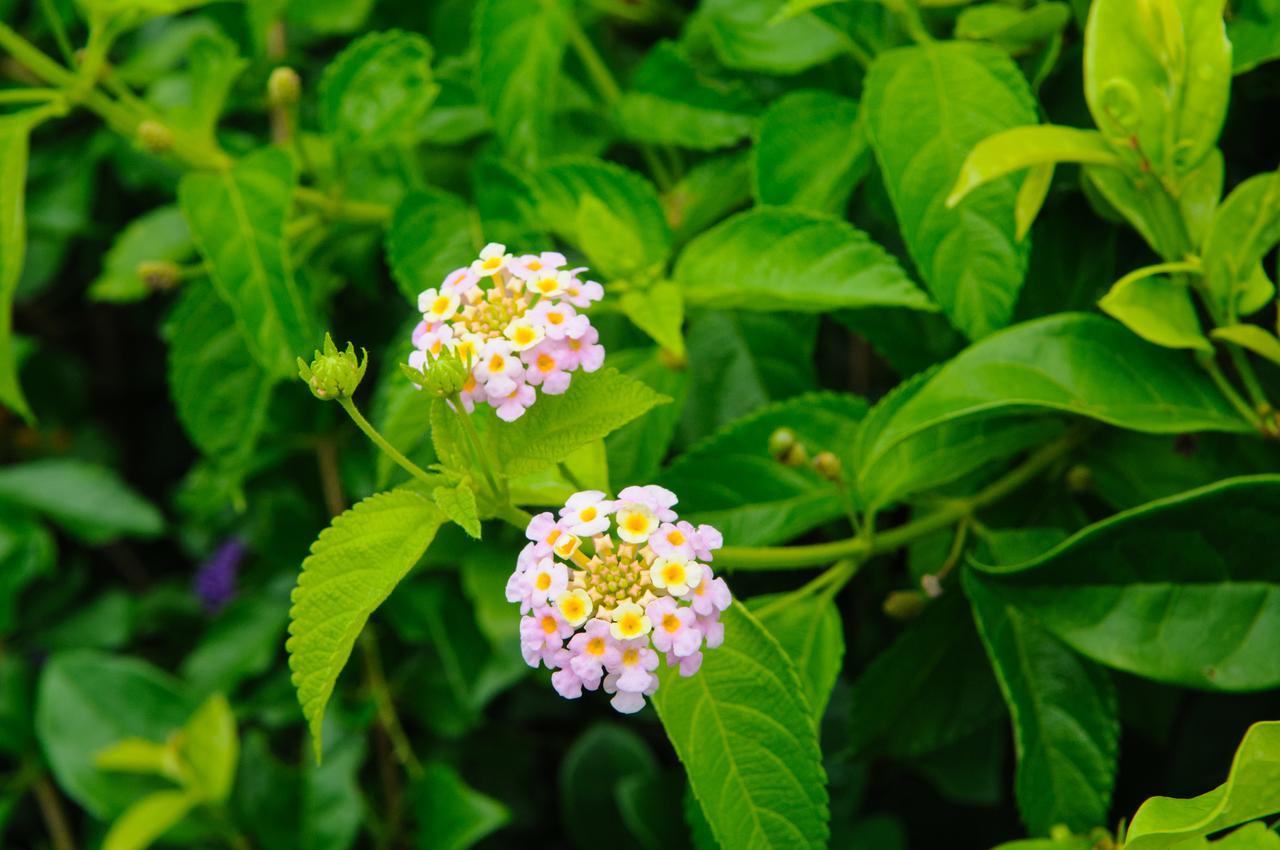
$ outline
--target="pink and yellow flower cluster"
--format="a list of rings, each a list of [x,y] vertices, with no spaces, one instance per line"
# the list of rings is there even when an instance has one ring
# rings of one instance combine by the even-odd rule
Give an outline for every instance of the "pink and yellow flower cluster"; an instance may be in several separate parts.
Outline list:
[[[701,666],[704,650],[719,647],[725,636],[719,614],[733,602],[727,583],[711,571],[712,551],[722,546],[722,536],[714,527],[681,522],[673,509],[677,496],[660,486],[629,486],[610,501],[602,491],[575,492],[556,516],[549,512],[533,517],[525,533],[529,539],[506,586],[506,599],[521,606],[520,638],[525,661],[532,667],[545,666],[553,671],[552,684],[560,695],[571,700],[601,687],[612,696],[611,704],[622,714],[639,711],[660,683],[655,672],[662,657],[683,676],[692,676]]]
[[[460,397],[469,413],[477,403],[489,403],[506,422],[518,419],[536,400],[537,390],[554,395],[567,391],[574,370],[594,371],[602,365],[605,353],[597,332],[586,316],[578,312],[604,296],[601,284],[579,278],[586,268],[565,269],[566,257],[554,252],[514,256],[501,244],[489,243],[474,262],[449,274],[438,288],[426,289],[418,298],[423,320],[412,333],[416,350],[408,357],[411,368],[424,370],[447,349],[457,354],[470,370]]]

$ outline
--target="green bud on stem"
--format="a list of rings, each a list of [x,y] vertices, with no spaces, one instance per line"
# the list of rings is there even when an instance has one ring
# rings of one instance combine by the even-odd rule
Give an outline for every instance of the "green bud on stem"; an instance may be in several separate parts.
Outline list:
[[[323,400],[332,400],[351,397],[365,374],[368,362],[367,351],[361,349],[363,360],[357,358],[353,344],[349,342],[345,351],[338,351],[330,335],[326,333],[322,351],[316,351],[310,366],[299,356],[298,361],[300,379],[306,382],[315,396]]]

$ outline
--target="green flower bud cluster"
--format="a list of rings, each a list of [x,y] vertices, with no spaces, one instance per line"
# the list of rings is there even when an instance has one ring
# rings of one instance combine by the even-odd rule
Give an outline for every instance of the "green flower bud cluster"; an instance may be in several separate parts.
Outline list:
[[[267,88],[269,105],[274,108],[279,108],[292,106],[298,103],[301,93],[301,81],[296,71],[286,66],[279,66],[272,71],[268,79]]]
[[[345,351],[339,351],[333,342],[331,336],[326,333],[322,351],[316,351],[310,366],[301,357],[297,360],[301,379],[306,382],[315,396],[323,400],[350,398],[354,393],[365,373],[368,364],[367,351],[362,350],[363,361],[357,358],[353,344],[349,342]]]
[[[438,356],[428,359],[424,369],[419,370],[402,363],[401,368],[405,375],[415,384],[432,395],[441,398],[451,398],[463,389],[471,371],[455,351],[445,350]]]
[[[770,436],[768,442],[768,451],[775,459],[786,466],[797,467],[809,464],[819,476],[834,483],[839,483],[843,476],[842,463],[836,455],[829,451],[820,452],[811,459],[805,445],[799,441],[797,434],[791,428],[783,427],[775,430]]]

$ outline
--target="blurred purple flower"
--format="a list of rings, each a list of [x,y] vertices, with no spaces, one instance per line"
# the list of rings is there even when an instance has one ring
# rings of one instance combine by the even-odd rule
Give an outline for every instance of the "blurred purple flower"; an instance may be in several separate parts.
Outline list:
[[[219,612],[235,595],[237,574],[241,563],[247,551],[245,545],[237,539],[230,538],[219,546],[209,558],[200,566],[193,580],[193,593],[198,598],[206,612],[211,614]]]

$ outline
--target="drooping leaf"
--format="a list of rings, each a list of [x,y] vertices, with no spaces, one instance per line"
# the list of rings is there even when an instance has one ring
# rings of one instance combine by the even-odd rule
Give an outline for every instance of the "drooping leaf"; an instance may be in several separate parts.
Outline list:
[[[1238,324],[1212,329],[1211,336],[1215,339],[1221,339],[1246,349],[1280,366],[1280,340],[1275,335],[1256,325]]]
[[[856,101],[820,90],[791,92],[775,100],[763,114],[753,151],[753,191],[757,203],[801,208],[826,213],[840,214],[851,193],[870,165],[870,156]]]
[[[204,701],[184,725],[180,751],[192,772],[188,789],[197,792],[201,800],[216,805],[222,804],[230,795],[239,759],[239,741],[235,718],[226,697],[220,694],[214,694]]]
[[[950,320],[971,339],[978,339],[1008,324],[1027,270],[1028,244],[1015,239],[1014,205],[1019,182],[1011,176],[990,182],[953,208],[946,207],[946,197],[972,148],[985,138],[1012,127],[1037,123],[1034,103],[1024,78],[1006,55],[992,46],[964,43],[934,43],[890,51],[878,56],[868,73],[862,107],[871,144],[878,160],[905,242],[924,281]]]
[[[103,850],[144,850],[184,819],[199,802],[198,796],[189,791],[164,790],[151,793],[134,804],[113,823],[102,843]]]
[[[785,310],[811,312],[863,307],[902,307],[927,311],[935,309],[926,294],[911,282],[896,261],[862,232],[843,221],[817,213],[781,208],[757,208],[734,216],[691,241],[679,257],[672,278],[682,286],[688,304],[759,311]]]
[[[750,598],[747,604],[762,625],[779,644],[791,659],[803,685],[806,700],[813,714],[815,723],[820,725],[842,664],[845,650],[844,634],[839,611],[832,600],[824,594],[810,594],[795,599],[781,593]]]
[[[722,646],[706,653],[701,670],[693,677],[672,676],[668,667],[652,700],[689,778],[690,784],[717,840],[724,847],[779,848],[824,847],[828,836],[828,801],[816,727],[792,662],[765,629],[738,603],[724,612],[726,639]]]
[[[326,705],[358,636],[370,616],[421,557],[445,518],[427,497],[408,490],[396,490],[369,497],[335,519],[313,544],[294,591],[287,647],[295,687],[313,738],[318,760],[321,752],[321,726]]]
[[[459,525],[472,539],[479,539],[481,535],[480,523],[476,503],[475,493],[465,481],[453,487],[441,486],[434,488],[432,495],[436,505],[449,520]]]
[[[279,148],[267,148],[244,157],[233,169],[216,173],[189,173],[179,185],[179,200],[193,238],[205,260],[218,293],[231,308],[247,346],[264,369],[271,375],[290,378],[296,370],[295,358],[312,350],[316,344],[315,321],[310,303],[294,276],[286,247],[285,223],[292,204],[296,175],[292,158]]]
[[[1147,269],[1138,269],[1117,281],[1109,292],[1099,302],[1099,307],[1141,337],[1157,345],[1169,348],[1185,348],[1208,352],[1212,351],[1212,347],[1201,331],[1200,320],[1192,300],[1188,282],[1160,274],[1153,274]]]
[[[70,533],[90,544],[101,544],[123,536],[154,537],[164,529],[164,518],[156,508],[121,481],[113,471],[98,465],[70,458],[48,458],[0,469],[0,500],[43,514]]]
[[[439,92],[439,86],[434,82],[430,64],[432,52],[429,44],[419,35],[398,30],[367,33],[351,43],[326,66],[320,85],[320,105],[324,127],[340,144],[360,148],[383,147],[409,141],[421,119]]]
[[[749,89],[742,84],[714,79],[700,72],[676,45],[666,41],[657,43],[638,67],[627,90],[617,104],[615,122],[621,134],[634,141],[674,145],[701,150],[710,150],[733,145],[750,135],[755,125],[759,104]]]
[[[511,155],[524,164],[536,163],[550,153],[551,125],[554,111],[550,102],[557,88],[559,72],[568,37],[568,16],[572,13],[562,0],[532,3],[521,0],[482,0],[475,7],[472,39],[478,54],[476,77],[479,94],[491,117],[501,142]]]
[[[1044,834],[1060,823],[1079,833],[1105,823],[1117,767],[1119,725],[1115,692],[1109,673],[1076,654],[1016,608],[994,601],[981,584],[966,579],[965,584],[978,628],[1010,713],[1018,757],[1015,782],[1019,809],[1031,833]]]
[[[632,289],[623,294],[620,307],[630,320],[673,356],[680,358],[686,354],[683,334],[684,306],[682,289],[672,283],[660,282],[646,289]]]
[[[1280,476],[1262,475],[1228,480],[1129,510],[1088,527],[1045,554],[1022,563],[996,567],[980,566],[977,578],[997,602],[1018,608],[1079,652],[1103,664],[1160,681],[1208,689],[1233,691],[1271,688],[1280,682],[1280,661],[1271,648],[1280,632],[1280,586],[1269,571],[1269,553],[1277,543],[1277,527],[1267,519],[1280,500]]]
[[[1136,812],[1129,826],[1124,847],[1128,850],[1164,850],[1241,823],[1268,816],[1280,811],[1280,722],[1259,722],[1250,727],[1236,751],[1226,782],[1201,796],[1187,799],[1156,797],[1147,800]],[[1222,844],[1236,846],[1228,841]]]
[[[511,819],[506,805],[470,787],[452,767],[442,762],[432,762],[424,766],[422,776],[416,780],[411,791],[415,812],[421,826],[418,831],[416,846],[419,850],[466,850],[498,830]]]
[[[1232,190],[1213,217],[1202,251],[1206,284],[1220,317],[1232,315],[1232,298],[1239,315],[1250,312],[1241,303],[1258,263],[1280,240],[1280,172],[1271,172],[1248,179]]]
[[[658,479],[662,484],[680,495],[690,521],[711,523],[737,545],[762,545],[782,542],[845,513],[838,489],[806,464],[791,468],[769,454],[769,438],[777,429],[790,428],[811,458],[822,451],[837,451],[852,439],[867,408],[865,402],[851,395],[810,394],[768,406],[723,428],[683,453]]]
[[[92,300],[122,302],[141,300],[151,293],[139,272],[139,265],[145,261],[183,262],[194,252],[189,230],[177,206],[167,205],[155,209],[135,219],[118,234],[104,259],[102,272],[90,286],[88,294]]]
[[[982,139],[969,153],[962,165],[956,183],[947,198],[948,206],[954,207],[976,188],[1005,176],[1037,165],[1069,162],[1118,167],[1123,163],[1100,132],[1055,125],[1034,125],[1011,128]]]
[[[717,57],[729,69],[784,75],[793,74],[836,57],[847,49],[847,38],[838,27],[811,12],[806,12],[782,19],[777,18],[785,0],[707,0],[699,6],[700,24],[707,29]]]

